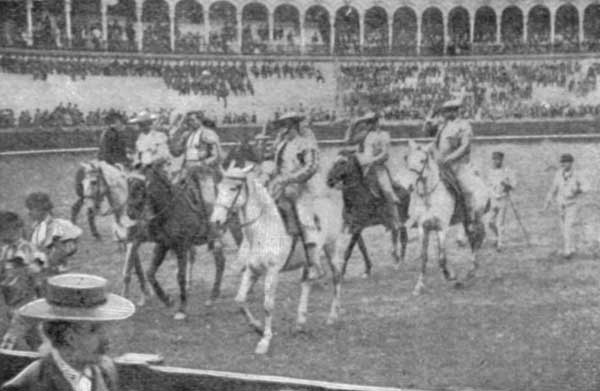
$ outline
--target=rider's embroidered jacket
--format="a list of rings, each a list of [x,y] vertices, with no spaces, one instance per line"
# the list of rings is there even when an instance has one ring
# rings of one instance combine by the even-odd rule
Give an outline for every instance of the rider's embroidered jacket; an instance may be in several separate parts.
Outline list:
[[[197,163],[203,161],[210,166],[213,166],[220,163],[223,157],[223,153],[221,149],[219,137],[215,131],[206,127],[202,126],[189,136],[186,142],[185,161],[189,163]]]
[[[459,158],[450,163],[452,166],[457,165],[468,164],[470,161],[470,145],[473,134],[471,126],[468,121],[461,119],[455,119],[444,124],[440,129],[436,138],[436,146],[440,158],[443,158],[452,153],[464,144],[466,144],[467,148],[464,154]]]
[[[298,192],[303,193],[317,194],[319,188],[318,179],[315,175],[319,167],[319,151],[317,142],[312,131],[308,128],[304,128],[299,132],[298,136],[289,141],[285,139],[279,140],[276,145],[275,160],[277,170],[276,172],[283,185],[298,184]]]

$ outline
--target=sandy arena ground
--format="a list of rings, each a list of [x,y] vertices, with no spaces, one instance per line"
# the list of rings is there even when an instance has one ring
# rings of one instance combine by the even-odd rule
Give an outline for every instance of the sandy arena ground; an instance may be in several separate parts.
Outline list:
[[[594,390],[600,387],[598,360],[600,341],[598,334],[600,265],[591,246],[586,243],[580,255],[569,261],[561,259],[556,253],[560,246],[557,212],[541,213],[544,197],[556,168],[559,154],[568,151],[575,155],[577,166],[590,175],[593,192],[586,197],[579,213],[584,224],[577,229],[584,240],[595,239],[600,219],[600,208],[595,204],[598,194],[597,170],[600,165],[600,150],[593,144],[537,142],[530,144],[476,145],[475,158],[477,166],[486,169],[492,150],[499,149],[506,151],[508,165],[517,170],[519,183],[514,199],[534,244],[528,248],[512,214],[508,219],[508,244],[504,252],[498,253],[488,245],[480,254],[482,266],[474,285],[465,290],[455,290],[444,282],[434,260],[429,263],[428,293],[416,298],[411,295],[419,267],[415,240],[410,241],[407,260],[398,271],[393,269],[388,236],[379,228],[368,229],[366,239],[374,263],[374,276],[369,280],[360,279],[363,266],[358,254],[354,253],[343,289],[343,316],[335,327],[326,326],[325,321],[331,296],[330,283],[312,292],[307,333],[294,334],[293,327],[300,288],[298,272],[284,276],[279,290],[272,352],[265,358],[251,354],[258,339],[246,324],[233,301],[239,279],[239,268],[231,240],[222,298],[212,309],[203,305],[213,280],[214,268],[211,259],[204,248],[199,254],[189,295],[188,319],[183,323],[172,320],[173,311],[154,300],[114,331],[112,354],[131,352],[161,353],[169,365],[279,375],[344,382],[428,389],[463,386],[487,389],[538,390]],[[57,215],[67,217],[74,198],[73,179],[78,162],[90,156],[77,155],[0,158],[0,207],[25,214],[23,200],[28,191],[47,190],[55,202]],[[99,219],[100,229],[106,239],[99,244],[91,238],[87,227],[72,265],[75,270],[100,274],[109,279],[114,290],[119,291],[123,256],[110,239],[108,219]],[[166,261],[158,277],[172,295],[177,293],[173,261]],[[450,240],[450,264],[459,270],[463,265],[464,251]],[[253,309],[261,312],[262,284],[256,288]],[[396,147],[394,157],[400,166],[405,147]],[[147,264],[150,246],[144,246],[142,256]],[[324,165],[328,166],[334,151],[327,151]],[[2,320],[0,330],[7,326]]]

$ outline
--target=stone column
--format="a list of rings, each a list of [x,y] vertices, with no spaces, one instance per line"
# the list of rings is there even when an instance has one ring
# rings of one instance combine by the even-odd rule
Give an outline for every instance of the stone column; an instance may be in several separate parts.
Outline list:
[[[67,39],[66,47],[71,49],[72,43],[72,38],[71,17],[72,5],[71,0],[65,0],[64,4],[65,20],[66,39]]]
[[[388,20],[388,53],[390,53],[391,54],[393,50],[393,24],[394,26],[393,19],[393,14],[392,12],[390,20]]]
[[[555,24],[556,14],[556,10],[552,9],[550,9],[550,43],[552,48],[554,48],[555,38]]]
[[[300,40],[300,51],[303,55],[306,51],[306,46],[305,25],[305,20],[306,16],[304,10],[299,11],[299,18]]]
[[[108,48],[108,17],[107,13],[108,11],[108,7],[105,1],[101,1],[101,16],[102,34],[102,38],[103,44],[105,48]]]
[[[207,49],[210,41],[210,6],[208,6],[205,10],[203,7],[203,16],[204,30],[204,34],[205,38],[204,38]]]
[[[168,4],[169,8],[169,13],[170,41],[170,48],[173,53],[175,50],[175,43],[176,39],[175,30],[175,5],[169,2]]]
[[[27,34],[26,42],[28,46],[32,46],[33,44],[33,22],[32,18],[33,0],[27,0],[26,3],[26,7],[27,27],[27,31],[26,36]]]
[[[274,41],[274,10],[268,9],[268,41],[271,45]]]
[[[361,52],[363,51],[364,45],[364,38],[365,33],[364,22],[365,14],[360,11],[358,11],[359,31],[359,47]]]
[[[501,34],[502,32],[501,28],[502,24],[502,10],[495,10],[500,12],[496,12],[496,43],[499,44],[502,42],[502,38]]]
[[[474,42],[475,30],[475,12],[473,12],[469,15],[470,31],[469,29],[470,39],[471,46]]]
[[[422,39],[422,14],[418,13],[417,16],[416,20],[417,24],[416,29],[417,27],[416,36],[416,51],[417,55],[420,55],[421,51]]]
[[[443,53],[446,54],[449,43],[449,21],[450,23],[449,12],[443,19],[443,34],[444,40],[443,49]]]
[[[334,55],[335,51],[335,43],[336,39],[335,35],[335,15],[332,16],[330,13],[330,54]]]
[[[528,12],[523,14],[523,43],[526,44],[528,43]]]
[[[142,52],[143,46],[143,37],[144,31],[142,19],[143,13],[143,0],[136,0],[136,16],[137,20],[136,27],[136,37],[137,50]]]
[[[238,49],[239,53],[241,53],[242,47],[242,9],[238,8],[236,10],[236,18],[237,28],[236,33],[237,31]]]
[[[578,7],[578,29],[579,45],[581,46],[583,43],[585,38],[584,29],[584,8],[582,7]]]

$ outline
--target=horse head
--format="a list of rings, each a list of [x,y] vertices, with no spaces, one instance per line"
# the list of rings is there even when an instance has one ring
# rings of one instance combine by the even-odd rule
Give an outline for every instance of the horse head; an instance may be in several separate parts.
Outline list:
[[[418,144],[412,140],[409,140],[409,152],[405,158],[408,170],[413,177],[411,181],[411,187],[415,188],[417,184],[426,180],[433,170],[435,170],[437,164],[434,159],[431,145],[422,145]]]
[[[241,208],[247,203],[248,195],[248,177],[255,165],[249,165],[243,168],[235,167],[235,163],[232,161],[228,168],[223,171],[223,177],[217,186],[217,195],[210,221],[213,224],[220,226],[224,225],[232,212]]]
[[[328,186],[332,188],[341,183],[343,185],[354,183],[358,180],[362,180],[362,171],[355,154],[353,151],[345,150],[340,151],[328,173],[326,181]]]
[[[81,170],[77,175],[80,182],[82,197],[87,198],[95,198],[106,190],[106,185],[102,178],[102,171],[100,167],[92,161],[87,163],[82,163],[80,169]]]

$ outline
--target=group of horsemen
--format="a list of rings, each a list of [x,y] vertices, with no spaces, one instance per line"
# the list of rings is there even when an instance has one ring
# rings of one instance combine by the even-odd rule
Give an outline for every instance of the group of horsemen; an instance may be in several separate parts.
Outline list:
[[[209,204],[215,201],[216,185],[221,171],[219,167],[224,157],[214,120],[202,112],[193,112],[178,116],[168,134],[158,126],[158,116],[144,110],[128,122],[137,125],[140,131],[131,163],[117,135],[124,129],[126,119],[117,114],[108,118],[109,129],[103,135],[98,158],[112,164],[123,163],[139,168],[150,167],[158,168],[169,175],[171,181],[187,183],[196,197]],[[266,152],[267,129],[277,132],[270,152],[262,155],[262,159],[272,159],[275,167],[267,176],[266,185],[275,200],[291,203],[304,240],[308,261],[313,267],[312,276],[318,278],[324,274],[316,248],[316,234],[319,228],[312,209],[314,197],[319,197],[324,180],[319,176],[320,152],[316,138],[301,114],[289,112],[269,124],[255,139]],[[346,143],[356,149],[356,155],[365,175],[374,175],[381,195],[385,199],[394,227],[402,226],[396,205],[400,202],[393,188],[402,186],[390,159],[390,134],[379,126],[379,116],[372,111],[352,122],[346,134]],[[455,99],[445,103],[439,111],[441,120],[434,144],[436,158],[442,167],[446,167],[458,184],[468,213],[474,209],[470,207],[474,173],[469,163],[470,159],[472,132],[470,124],[459,116],[462,100]],[[178,145],[184,160],[179,168],[171,167],[174,142]]]

